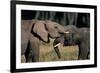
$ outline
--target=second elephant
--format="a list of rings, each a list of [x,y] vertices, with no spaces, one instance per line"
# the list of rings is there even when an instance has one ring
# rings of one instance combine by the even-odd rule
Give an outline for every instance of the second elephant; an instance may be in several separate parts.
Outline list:
[[[61,58],[61,54],[60,54],[58,46],[61,44],[64,46],[67,46],[78,45],[79,48],[79,52],[78,59],[89,59],[90,49],[90,29],[88,28],[77,28],[77,27],[73,25],[69,25],[65,27],[66,31],[68,31],[70,32],[66,34],[59,37],[55,39],[53,45],[56,52],[59,58]]]

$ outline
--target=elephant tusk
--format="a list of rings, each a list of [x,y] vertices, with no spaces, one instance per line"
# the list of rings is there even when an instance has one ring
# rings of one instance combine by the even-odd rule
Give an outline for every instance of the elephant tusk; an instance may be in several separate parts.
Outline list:
[[[56,47],[60,45],[62,43],[59,43],[54,46],[55,47]]]
[[[71,33],[69,32],[63,32],[67,34],[67,33]]]

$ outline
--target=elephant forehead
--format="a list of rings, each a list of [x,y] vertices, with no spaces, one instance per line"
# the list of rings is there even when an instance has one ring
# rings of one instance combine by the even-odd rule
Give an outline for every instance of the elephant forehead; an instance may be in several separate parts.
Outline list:
[[[57,24],[59,23],[57,23],[49,20],[44,22],[46,23],[44,24],[47,24],[47,27],[55,28],[53,27]]]
[[[47,24],[46,22],[46,26],[48,30],[54,30],[61,31],[65,31],[64,27],[59,24],[55,22],[50,22],[50,20]]]
[[[46,23],[46,25],[47,29],[51,29],[54,28],[54,23],[53,22],[50,22]]]

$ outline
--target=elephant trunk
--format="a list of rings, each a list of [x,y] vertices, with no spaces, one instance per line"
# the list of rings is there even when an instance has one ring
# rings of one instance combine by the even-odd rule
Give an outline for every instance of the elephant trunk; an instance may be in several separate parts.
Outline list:
[[[61,55],[59,50],[58,47],[54,47],[55,52],[56,52],[59,59],[61,58]]]

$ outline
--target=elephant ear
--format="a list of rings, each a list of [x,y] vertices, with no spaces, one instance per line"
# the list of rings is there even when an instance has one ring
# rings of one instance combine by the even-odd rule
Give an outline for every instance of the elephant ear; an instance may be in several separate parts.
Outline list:
[[[34,24],[33,31],[33,32],[37,34],[40,38],[41,39],[45,42],[48,42],[48,32],[46,30],[45,26],[44,21],[38,21]]]

